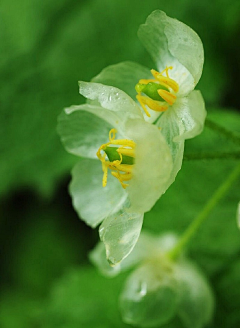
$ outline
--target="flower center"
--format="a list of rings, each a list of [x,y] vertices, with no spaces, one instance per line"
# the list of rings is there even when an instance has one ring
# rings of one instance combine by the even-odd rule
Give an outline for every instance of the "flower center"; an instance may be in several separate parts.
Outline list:
[[[169,105],[173,105],[176,100],[176,94],[179,89],[178,83],[169,77],[168,71],[174,67],[169,66],[160,73],[153,69],[150,71],[155,79],[142,79],[136,84],[135,88],[138,93],[136,97],[145,112],[148,117],[151,117],[146,107],[146,105],[151,109],[158,112],[162,112],[167,110]],[[166,76],[164,74],[165,72]]]
[[[116,129],[111,129],[109,133],[109,142],[100,146],[96,154],[98,158],[102,163],[103,177],[102,184],[104,188],[107,184],[108,169],[112,170],[111,174],[118,179],[124,189],[129,185],[124,182],[129,181],[132,177],[132,171],[134,162],[135,152],[134,150],[136,145],[134,141],[126,139],[115,139],[117,131]]]

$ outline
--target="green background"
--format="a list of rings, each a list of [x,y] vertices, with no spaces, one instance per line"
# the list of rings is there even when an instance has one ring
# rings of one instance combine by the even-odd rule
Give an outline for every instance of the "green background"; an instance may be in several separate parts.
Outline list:
[[[0,328],[57,327],[73,328],[82,327],[125,327],[118,312],[117,300],[126,275],[109,280],[103,277],[90,265],[87,254],[98,241],[98,232],[87,227],[77,216],[72,207],[67,187],[70,180],[70,171],[78,159],[64,151],[56,131],[57,117],[64,107],[85,101],[78,93],[78,80],[88,81],[106,66],[126,60],[132,60],[152,68],[153,64],[137,37],[137,28],[153,10],[160,9],[190,26],[197,32],[203,41],[205,52],[205,63],[202,77],[197,87],[202,91],[210,118],[232,131],[240,133],[239,113],[240,57],[239,37],[240,33],[240,3],[236,0],[195,1],[189,0],[159,1],[101,0],[50,0],[46,1],[26,0],[2,0],[0,4],[0,85],[0,148],[1,152],[0,171],[0,243],[1,249],[0,262]],[[239,180],[213,212],[206,223],[198,232],[189,249],[189,256],[196,261],[211,281],[216,299],[216,311],[211,327],[240,327],[240,235],[236,223],[236,212],[239,194]],[[176,181],[145,218],[144,228],[155,233],[167,231],[182,232],[200,210],[218,186],[226,177],[238,160],[185,160]],[[239,151],[239,147],[206,127],[202,135],[186,143],[186,154],[208,151]]]

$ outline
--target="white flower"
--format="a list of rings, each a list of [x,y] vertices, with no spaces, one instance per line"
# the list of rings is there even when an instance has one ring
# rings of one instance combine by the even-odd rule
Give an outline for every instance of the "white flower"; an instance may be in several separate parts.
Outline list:
[[[172,157],[168,146],[158,127],[146,122],[138,106],[127,94],[116,88],[95,83],[80,82],[80,93],[88,99],[88,103],[78,106],[74,106],[65,109],[59,118],[58,130],[65,148],[70,152],[83,158],[74,168],[72,174],[72,181],[70,185],[70,192],[73,200],[73,204],[81,219],[93,228],[102,222],[99,229],[100,237],[105,244],[108,261],[112,264],[118,263],[130,253],[137,241],[141,230],[144,212],[149,211],[158,199],[166,191],[172,169]]]
[[[127,279],[120,297],[120,308],[122,315],[123,321],[134,326],[141,327],[172,327],[203,328],[212,318],[214,307],[214,299],[212,291],[206,279],[198,267],[182,255],[175,261],[168,257],[168,253],[175,245],[177,241],[176,236],[169,234],[161,236],[154,236],[145,232],[142,232],[138,242],[131,254],[119,264],[114,267],[110,267],[104,256],[104,248],[101,242],[90,254],[90,259],[100,270],[105,276],[114,276],[121,272],[136,266],[138,267],[132,271]]]
[[[146,23],[140,26],[138,33],[140,39],[147,50],[150,54],[155,64],[155,69],[150,70],[136,63],[130,62],[125,62],[107,67],[97,76],[92,81],[117,87],[124,91],[134,99],[138,100],[144,110],[144,114],[145,120],[154,123],[160,128],[170,147],[173,157],[174,167],[169,184],[173,182],[177,173],[181,167],[184,148],[184,139],[192,138],[201,133],[206,115],[205,105],[200,91],[193,91],[201,76],[204,59],[203,45],[199,37],[190,27],[175,19],[169,17],[162,11],[157,10],[148,16]]]

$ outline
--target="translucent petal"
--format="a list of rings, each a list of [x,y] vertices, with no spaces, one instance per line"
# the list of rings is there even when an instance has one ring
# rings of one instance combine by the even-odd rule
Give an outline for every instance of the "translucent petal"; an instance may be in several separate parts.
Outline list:
[[[126,126],[126,134],[136,143],[135,156],[135,162],[132,174],[133,176],[129,183],[127,190],[128,191],[131,204],[131,210],[135,212],[144,212],[149,211],[161,195],[165,192],[169,177],[172,170],[172,157],[168,146],[159,129],[154,125],[147,123],[142,120],[130,120]]]
[[[137,242],[139,237],[143,221],[143,214],[137,213],[130,213],[125,211],[121,211],[105,219],[99,229],[100,237],[104,244],[105,244],[107,260],[108,260],[110,264],[115,265],[120,262],[129,255]]]
[[[120,134],[123,129],[118,117],[113,113],[101,107],[85,104],[78,106],[71,106],[70,108],[66,108],[59,116],[58,121],[58,132],[65,147],[69,152],[79,156],[90,158],[96,158],[96,153],[99,147],[104,143],[108,142],[108,135],[110,130],[115,126]]]
[[[92,79],[93,82],[101,83],[107,85],[116,87],[125,92],[133,99],[136,99],[136,94],[135,86],[139,81],[140,79],[144,78],[148,79],[153,77],[149,69],[136,63],[132,62],[123,62],[118,64],[109,66],[103,69],[97,76]]]
[[[119,181],[110,174],[109,174],[107,186],[103,188],[102,185],[102,180],[103,174],[100,161],[91,159],[81,160],[74,168],[72,174],[72,180],[70,184],[70,193],[72,197],[74,207],[82,220],[92,227],[96,227],[100,222],[108,216],[119,211],[125,201],[127,195],[125,191],[120,185]]]
[[[171,114],[174,115],[179,128],[179,135],[174,137],[174,141],[180,141],[185,139],[189,139],[194,137],[201,133],[203,129],[205,120],[207,114],[204,101],[200,91],[194,90],[186,97],[178,99],[171,109]]]
[[[240,227],[240,202],[238,203],[237,214],[237,223],[239,229]]]
[[[110,265],[106,258],[106,252],[103,242],[98,243],[96,247],[90,252],[89,256],[91,261],[99,270],[103,275],[110,276],[115,276],[121,272],[126,270],[134,266],[141,261],[145,259],[149,258],[149,254],[151,254],[158,244],[155,238],[150,234],[143,231],[140,235],[136,245],[130,254],[123,260],[119,263],[113,266]],[[161,245],[162,247],[162,242]]]
[[[177,174],[181,168],[182,164],[183,157],[184,151],[184,140],[178,141],[180,142],[174,141],[175,137],[179,135],[179,127],[177,123],[179,122],[175,121],[175,117],[172,117],[171,114],[170,109],[166,112],[162,115],[161,115],[159,120],[157,121],[156,126],[160,127],[163,135],[169,146],[172,156],[173,168],[167,184],[166,189],[174,182]]]
[[[129,118],[142,118],[142,114],[140,109],[136,102],[132,99],[124,92],[116,88],[111,86],[107,86],[99,83],[87,82],[83,82],[79,81],[79,90],[82,95],[87,98],[94,101],[98,101],[101,105],[104,108],[114,112],[124,124]]]
[[[169,322],[175,316],[177,308],[177,288],[175,280],[172,274],[172,268],[167,264],[161,263],[163,264],[151,262],[140,267],[131,274],[126,283],[120,298],[120,307],[123,319],[123,321],[129,324],[136,325],[139,327],[158,327]]]
[[[191,28],[175,19],[169,17],[162,11],[157,10],[148,16],[145,24],[141,25],[138,32],[138,36],[152,57],[156,64],[159,71],[163,70],[168,66],[173,66],[173,70],[170,72],[170,76],[178,82],[180,86],[184,85],[184,94],[192,90],[199,80],[201,76],[204,58],[203,48],[202,43],[199,37]],[[183,82],[187,79],[187,83]]]
[[[159,127],[169,146],[172,154],[173,162],[173,168],[167,187],[174,181],[176,176],[182,165],[183,154],[184,150],[184,140],[188,138],[192,138],[201,133],[203,129],[206,113],[204,102],[200,91],[192,91],[188,97],[181,98],[177,99],[176,103],[172,106],[165,112],[161,114],[156,124]]]
[[[206,279],[199,269],[194,266],[189,262],[185,261],[181,263],[180,262],[177,272],[176,276],[178,280],[179,290],[179,297],[180,299],[178,309],[178,314],[184,324],[185,328],[200,328],[205,327],[206,324],[209,323],[212,318],[214,307],[214,299],[212,291]]]

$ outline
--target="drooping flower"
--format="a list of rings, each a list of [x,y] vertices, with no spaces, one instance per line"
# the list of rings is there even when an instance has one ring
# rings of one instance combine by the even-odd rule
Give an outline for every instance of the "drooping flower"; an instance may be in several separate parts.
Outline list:
[[[70,190],[74,206],[81,219],[93,228],[101,223],[99,230],[100,238],[104,242],[108,261],[112,264],[118,263],[130,253],[137,241],[141,230],[144,213],[150,210],[157,200],[166,190],[172,169],[172,157],[168,146],[159,128],[145,121],[139,107],[127,94],[116,88],[95,83],[80,82],[80,93],[88,99],[88,103],[78,106],[74,106],[65,109],[59,118],[58,131],[65,147],[69,152],[82,157],[78,164],[73,169]]]
[[[142,232],[137,244],[131,254],[119,264],[114,267],[109,266],[105,258],[103,244],[100,242],[90,254],[90,259],[105,276],[113,277],[122,272],[130,269],[136,267],[127,279],[120,297],[120,308],[123,321],[134,326],[141,327],[180,327],[191,328],[203,328],[212,318],[214,307],[214,299],[212,291],[207,280],[199,268],[182,254],[178,259],[174,260],[168,256],[168,252],[176,245],[177,239],[175,235],[167,234],[160,236],[154,236],[146,232]]]
[[[184,148],[184,139],[192,138],[201,133],[203,128],[206,112],[203,98],[200,91],[193,90],[200,79],[202,72],[204,58],[203,45],[198,35],[189,27],[183,23],[175,19],[168,17],[163,11],[157,10],[148,16],[146,23],[140,26],[138,33],[140,39],[152,58],[155,64],[155,69],[149,69],[136,63],[130,62],[125,62],[107,67],[91,81],[114,86],[124,91],[139,103],[143,110],[145,120],[152,123],[154,122],[160,128],[170,147],[173,157],[174,167],[169,184],[174,180],[177,173],[181,167]]]

